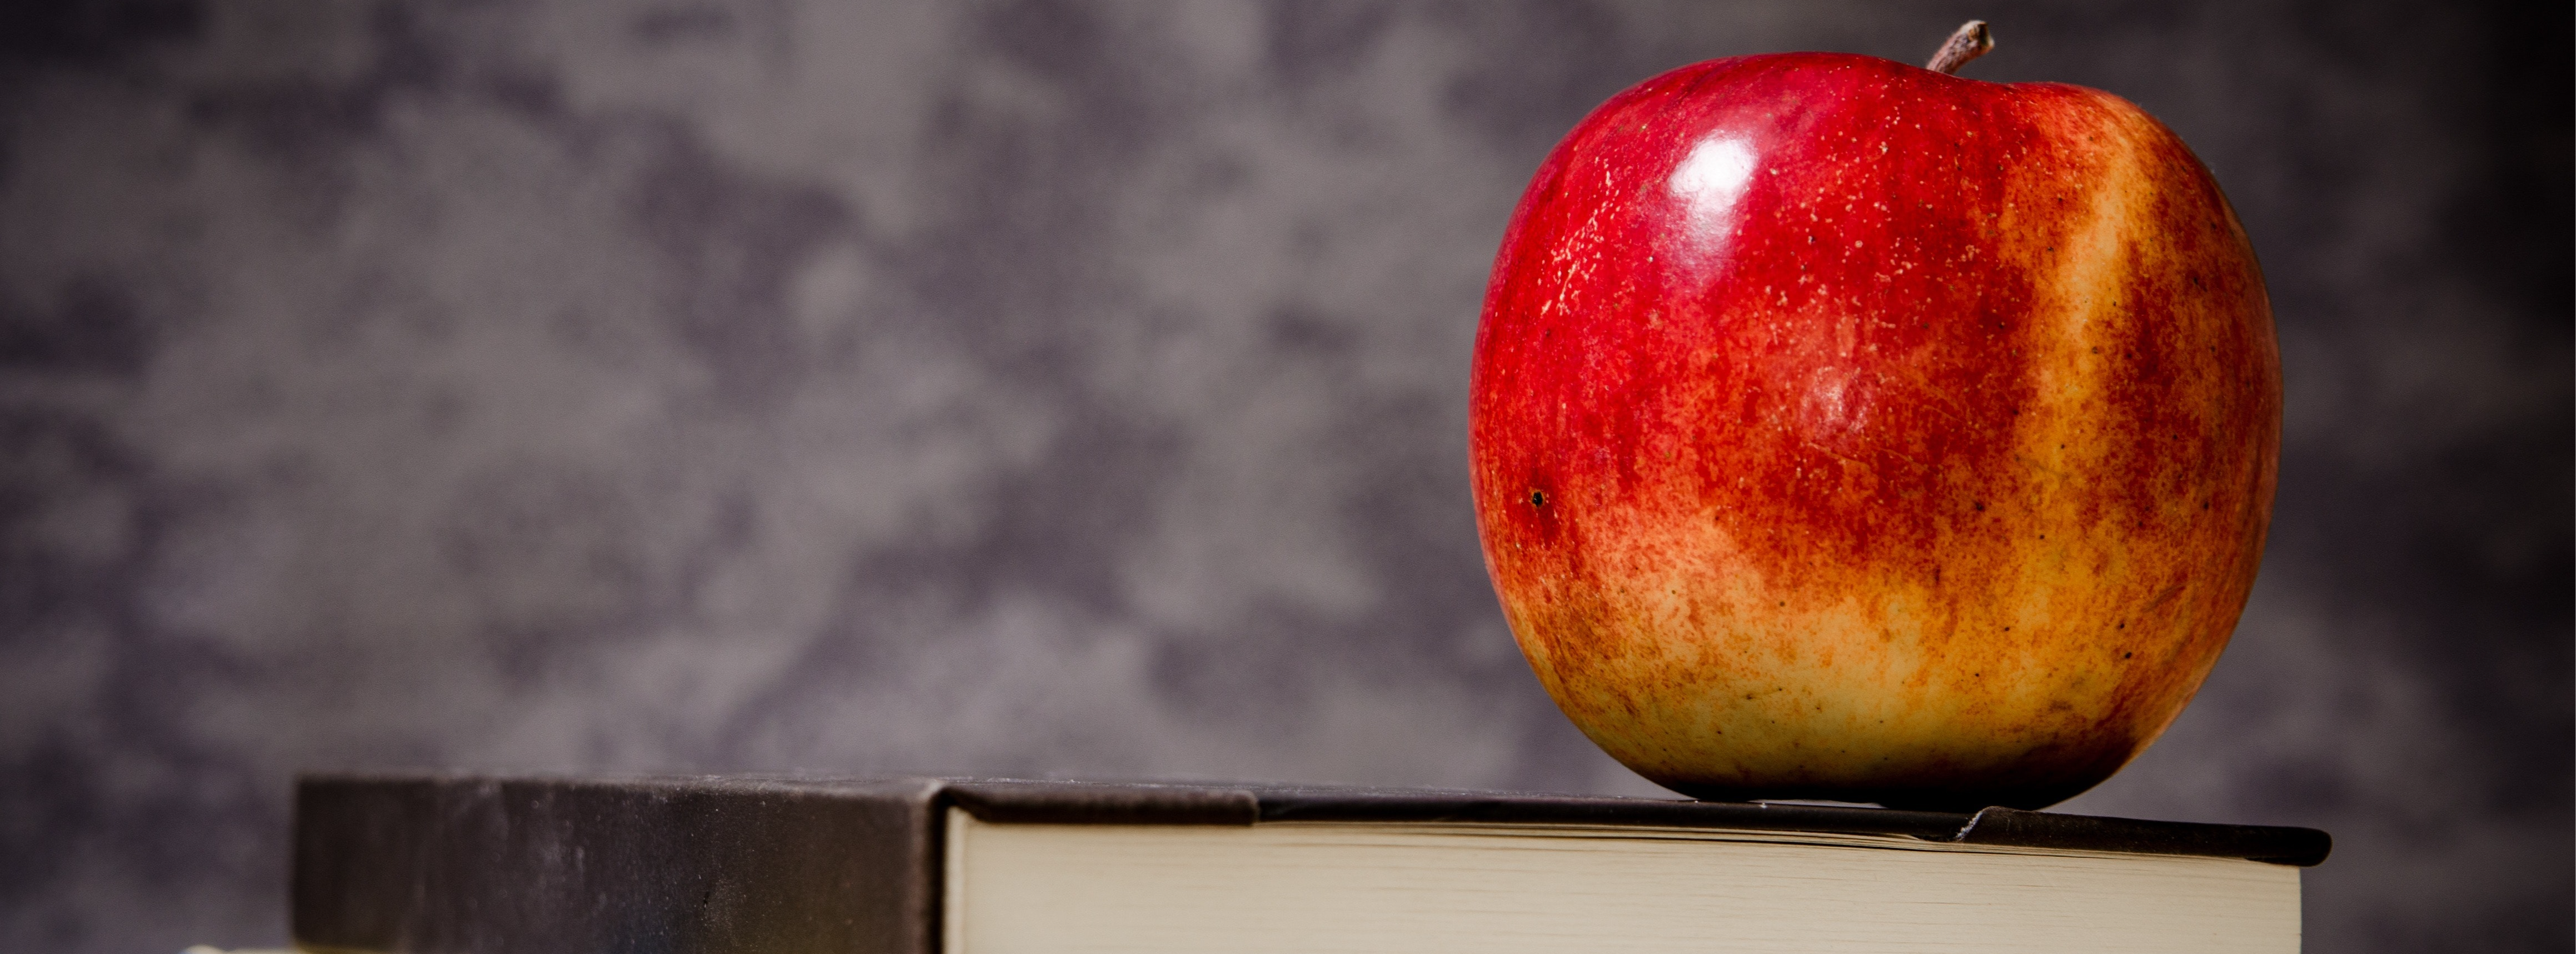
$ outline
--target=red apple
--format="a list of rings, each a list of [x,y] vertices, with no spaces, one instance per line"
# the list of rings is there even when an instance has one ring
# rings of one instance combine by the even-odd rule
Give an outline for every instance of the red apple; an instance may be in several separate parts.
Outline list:
[[[2257,572],[2275,484],[2280,405],[2277,345],[2260,271],[2242,228],[2208,171],[2172,132],[2119,96],[2064,84],[1993,84],[1865,56],[1801,53],[1720,59],[1670,71],[1622,92],[1591,113],[1547,156],[1515,213],[1497,257],[1475,345],[1471,413],[1473,486],[1485,556],[1512,631],[1546,689],[1589,738],[1642,775],[1697,798],[1826,798],[1925,808],[2042,807],[2092,787],[2145,748],[2186,705],[2227,642]]]

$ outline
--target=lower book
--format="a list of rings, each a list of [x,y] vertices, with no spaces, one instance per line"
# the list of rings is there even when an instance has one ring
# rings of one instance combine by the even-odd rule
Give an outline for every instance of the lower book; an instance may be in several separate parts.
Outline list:
[[[309,776],[298,784],[292,917],[297,944],[315,951],[448,952],[670,951],[674,952],[1463,951],[2298,951],[2300,870],[2326,857],[2328,837],[2310,829],[2155,822],[1993,809],[1969,815],[1847,807],[1525,795],[1474,791],[930,779],[840,780],[721,777],[596,779],[427,775]]]

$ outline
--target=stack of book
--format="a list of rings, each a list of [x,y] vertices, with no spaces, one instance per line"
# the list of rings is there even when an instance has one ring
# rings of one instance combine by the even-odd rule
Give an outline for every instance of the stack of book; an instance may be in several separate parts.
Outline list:
[[[307,950],[406,952],[658,952],[1479,951],[2297,951],[2301,868],[2323,860],[2330,840],[2318,830],[2140,821],[2000,809],[1958,814],[1831,806],[1527,795],[1468,791],[926,779],[534,778],[419,775],[306,777],[298,786],[292,904],[294,939]]]

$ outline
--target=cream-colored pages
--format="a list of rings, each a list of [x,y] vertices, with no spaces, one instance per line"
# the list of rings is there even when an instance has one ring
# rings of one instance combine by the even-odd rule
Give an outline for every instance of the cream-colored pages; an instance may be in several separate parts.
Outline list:
[[[2300,945],[2299,868],[2233,859],[2043,851],[1936,844],[1908,838],[1592,827],[1295,822],[1242,827],[994,824],[951,809],[947,826],[943,942],[947,954],[1107,952],[1801,952],[2296,952]]]

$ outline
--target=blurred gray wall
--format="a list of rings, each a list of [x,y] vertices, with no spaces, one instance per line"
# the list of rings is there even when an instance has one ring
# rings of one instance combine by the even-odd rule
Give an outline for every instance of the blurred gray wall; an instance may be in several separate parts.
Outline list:
[[[1969,14],[1995,21],[2002,46],[1969,76],[2082,82],[2136,99],[2191,141],[2235,199],[2269,271],[2289,381],[2285,456],[2271,553],[2239,636],[2198,702],[2142,761],[2068,810],[2330,828],[2338,853],[2308,876],[2311,951],[2568,950],[2571,937],[2569,24],[2439,4],[1630,3],[1610,4],[585,2],[386,5],[150,2],[10,5],[0,39],[0,949],[108,953],[283,942],[281,850],[292,771],[367,766],[1227,777],[1653,793],[1565,725],[1512,649],[1479,563],[1463,468],[1466,361],[1486,268],[1508,211],[1546,148],[1594,103],[1655,71],[1720,54],[1830,48],[1917,61]]]

